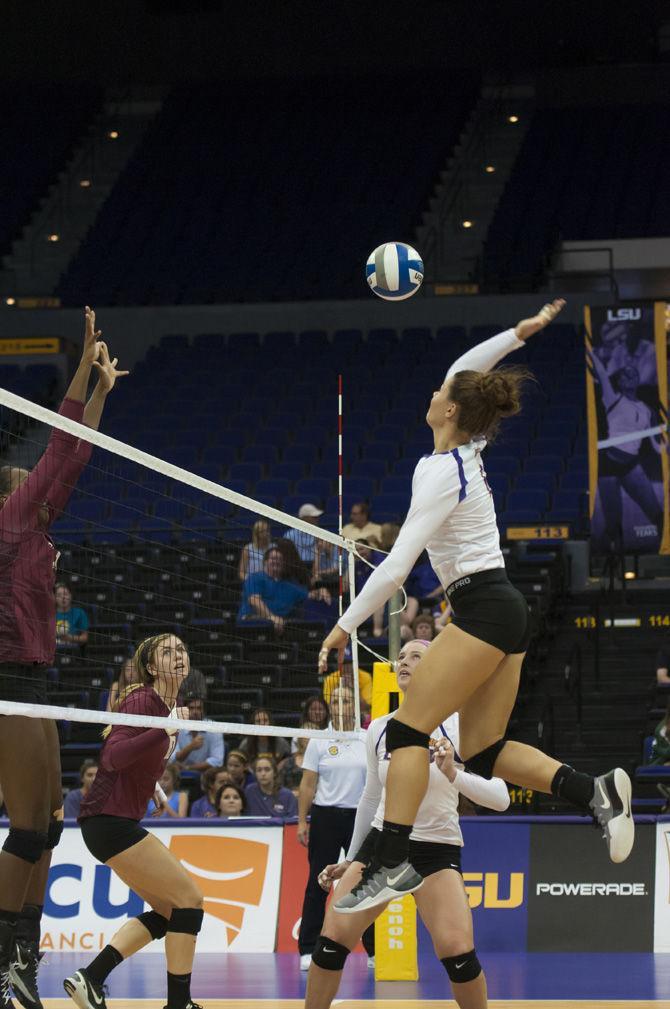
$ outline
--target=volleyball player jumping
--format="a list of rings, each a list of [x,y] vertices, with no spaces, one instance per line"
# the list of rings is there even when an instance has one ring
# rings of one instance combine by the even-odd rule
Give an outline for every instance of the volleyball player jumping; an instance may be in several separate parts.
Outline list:
[[[54,587],[58,553],[48,531],[66,505],[92,450],[88,442],[54,428],[46,449],[31,471],[15,466],[0,467],[0,696],[3,700],[39,704],[46,703],[47,668],[53,664],[56,647]],[[41,1006],[37,982],[41,917],[52,851],[59,842],[63,827],[60,749],[56,722],[8,714],[0,719],[0,774],[11,827],[0,853],[0,1007],[11,1007],[9,984],[23,1007],[35,1009]],[[124,372],[118,371],[95,327],[95,312],[86,307],[83,353],[59,411],[65,417],[98,429],[107,396]],[[87,402],[87,392],[92,369],[98,372],[98,382]],[[29,760],[16,759],[22,753],[31,755]]]
[[[355,889],[334,906],[344,913],[370,908],[390,898],[417,889],[423,880],[408,861],[410,831],[428,784],[430,731],[457,710],[460,715],[460,751],[468,770],[484,777],[498,776],[514,784],[562,797],[590,813],[602,828],[612,861],[626,860],[634,842],[630,778],[620,767],[594,779],[529,746],[504,738],[517,693],[521,669],[531,632],[527,602],[507,579],[492,500],[480,454],[503,418],[519,413],[521,388],[528,373],[516,367],[490,371],[504,357],[550,323],[565,305],[557,299],[531,318],[471,349],[452,365],[441,388],[433,394],[426,419],[434,434],[434,453],[419,460],[414,473],[410,509],[395,546],[324,641],[319,658],[320,670],[326,671],[329,650],[336,648],[342,653],[350,633],[380,607],[405,580],[418,556],[425,548],[450,601],[455,617],[431,644],[413,676],[401,708],[387,725],[387,749],[392,755],[387,782],[385,819],[374,857]]]
[[[176,741],[177,723],[173,734],[163,729],[116,725],[111,728],[100,753],[99,770],[91,790],[82,803],[79,820],[86,848],[153,908],[128,921],[91,963],[64,980],[65,990],[80,1009],[105,1009],[103,983],[117,965],[153,940],[164,937],[167,963],[167,1009],[200,1009],[191,1001],[190,980],[197,936],[203,920],[202,895],[178,859],[154,836],[139,825]],[[147,638],[138,648],[134,659],[142,683],[129,687],[120,699],[117,710],[127,713],[167,717],[176,704],[179,689],[189,672],[189,657],[183,642],[171,633]]]
[[[425,878],[424,886],[415,894],[418,911],[431,936],[436,955],[443,965],[451,981],[454,997],[461,1009],[487,1009],[486,981],[474,947],[472,917],[461,874],[461,849],[463,842],[458,820],[459,793],[484,806],[503,811],[509,806],[509,794],[505,783],[498,778],[484,779],[457,768],[453,759],[459,760],[458,715],[454,714],[432,733],[428,791],[418,811],[410,842],[410,859]],[[353,836],[346,860],[338,865],[329,865],[320,874],[319,881],[324,889],[329,889],[333,880],[342,878],[337,891],[340,900],[359,882],[363,870],[373,852],[384,818],[384,786],[389,765],[385,737],[391,714],[373,720],[366,733],[367,771],[365,787],[357,809]],[[305,1009],[328,1009],[337,992],[346,958],[366,928],[381,914],[383,906],[379,906],[343,917],[329,908],[314,951],[308,977]],[[402,695],[407,689],[414,670],[429,646],[428,642],[415,640],[403,645],[396,664],[397,684]]]

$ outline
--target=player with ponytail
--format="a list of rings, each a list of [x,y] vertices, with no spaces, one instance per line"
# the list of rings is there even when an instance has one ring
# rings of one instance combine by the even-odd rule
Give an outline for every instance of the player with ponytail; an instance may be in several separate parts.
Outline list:
[[[400,709],[388,723],[385,746],[391,756],[386,791],[385,818],[375,852],[358,885],[334,906],[341,913],[355,913],[419,888],[424,880],[408,861],[410,833],[428,784],[430,732],[456,711],[460,716],[460,751],[467,769],[486,778],[499,777],[517,785],[564,798],[591,815],[602,828],[612,861],[625,861],[633,847],[634,829],[630,806],[631,788],[629,777],[620,767],[594,779],[524,744],[506,739],[507,726],[517,694],[522,665],[530,636],[530,615],[524,596],[507,580],[492,496],[486,480],[482,451],[503,420],[520,412],[522,386],[530,373],[516,367],[493,370],[499,361],[549,324],[565,305],[558,299],[527,320],[469,350],[451,366],[441,387],[433,394],[426,419],[434,434],[434,452],[420,460],[413,475],[411,506],[395,545],[321,646],[319,666],[325,672],[330,649],[336,648],[342,654],[350,633],[373,614],[402,585],[424,548],[451,604],[455,617],[431,644],[415,671]]]

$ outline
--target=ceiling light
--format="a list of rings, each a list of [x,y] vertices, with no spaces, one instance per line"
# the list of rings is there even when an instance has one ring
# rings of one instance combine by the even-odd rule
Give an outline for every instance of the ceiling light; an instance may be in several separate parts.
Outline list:
[[[462,221],[462,227],[466,229],[468,229],[472,227],[474,222],[471,220],[467,219]]]
[[[57,233],[52,233],[47,236],[47,240],[50,242],[54,243],[59,241],[60,237],[61,236]]]
[[[495,173],[496,169],[494,165],[488,164],[485,167],[485,172],[489,174],[491,174]]]
[[[91,185],[91,180],[89,179],[81,179],[79,182],[79,186],[82,188],[89,188]]]
[[[109,139],[114,140],[118,138],[120,133],[116,130],[110,130],[107,135]]]
[[[5,298],[5,304],[9,306],[12,306],[16,304],[16,300],[13,296],[9,296]]]
[[[519,122],[519,118],[517,115],[511,114],[513,115],[508,116],[507,122],[511,124],[515,124]]]

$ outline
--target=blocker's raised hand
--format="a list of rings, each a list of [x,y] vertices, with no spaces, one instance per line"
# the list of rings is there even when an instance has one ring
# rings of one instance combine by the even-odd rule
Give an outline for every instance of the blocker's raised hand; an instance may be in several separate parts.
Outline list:
[[[99,346],[98,341],[101,335],[101,331],[95,329],[95,324],[96,320],[95,311],[88,306],[85,306],[85,325],[84,344],[82,352],[82,361],[86,362],[88,365],[92,365],[97,359],[99,354]]]
[[[98,349],[97,358],[92,363],[98,372],[98,379],[101,391],[106,394],[114,388],[117,378],[127,376],[130,371],[121,371],[117,370],[118,358],[110,359],[109,353],[106,343],[101,341],[96,345]]]
[[[515,334],[518,339],[524,341],[543,329],[553,321],[566,305],[565,299],[555,299],[553,302],[545,304],[539,312],[533,317],[522,320],[515,326]]]
[[[323,674],[327,671],[329,654],[332,649],[337,649],[340,669],[342,667],[344,656],[344,651],[349,640],[349,634],[336,624],[323,642],[322,646],[319,652],[318,671]]]

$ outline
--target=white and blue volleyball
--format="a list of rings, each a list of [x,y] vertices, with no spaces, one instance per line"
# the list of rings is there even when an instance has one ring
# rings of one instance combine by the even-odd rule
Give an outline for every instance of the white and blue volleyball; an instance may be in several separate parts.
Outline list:
[[[394,301],[407,299],[416,293],[422,284],[424,273],[423,261],[417,251],[409,245],[399,242],[388,242],[377,247],[368,258],[366,266],[366,278],[371,291],[382,299]]]

